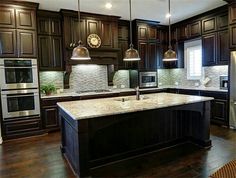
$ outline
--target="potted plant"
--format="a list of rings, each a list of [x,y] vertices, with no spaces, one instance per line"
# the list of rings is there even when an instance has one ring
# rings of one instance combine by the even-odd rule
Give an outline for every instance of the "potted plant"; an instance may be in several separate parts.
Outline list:
[[[41,89],[40,89],[42,93],[47,94],[45,95],[49,96],[54,92],[56,91],[56,87],[52,84],[49,84],[41,86]]]

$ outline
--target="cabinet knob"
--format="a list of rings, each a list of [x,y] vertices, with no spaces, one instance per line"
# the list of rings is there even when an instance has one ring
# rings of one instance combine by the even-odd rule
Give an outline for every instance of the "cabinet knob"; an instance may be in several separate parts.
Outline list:
[[[72,47],[73,47],[73,43],[70,43],[69,46]]]

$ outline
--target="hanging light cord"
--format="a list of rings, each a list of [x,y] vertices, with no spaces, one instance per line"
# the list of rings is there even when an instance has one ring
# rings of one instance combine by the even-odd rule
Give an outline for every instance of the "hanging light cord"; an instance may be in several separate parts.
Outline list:
[[[80,22],[81,18],[80,11],[80,0],[78,0],[78,20],[79,34],[78,32],[79,36],[79,43],[78,41],[79,45],[82,44],[81,37],[81,31]]]
[[[133,48],[132,35],[132,23],[131,10],[132,12],[131,4],[131,0],[129,0],[130,16],[130,48]]]
[[[168,3],[169,7],[169,49],[172,49],[171,42],[171,26],[170,15],[171,17],[170,10],[170,0],[169,1],[169,5]]]

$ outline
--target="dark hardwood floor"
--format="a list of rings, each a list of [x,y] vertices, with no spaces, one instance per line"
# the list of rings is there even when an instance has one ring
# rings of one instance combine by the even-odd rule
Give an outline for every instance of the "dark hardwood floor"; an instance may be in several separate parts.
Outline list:
[[[188,178],[208,177],[208,176],[226,163],[236,158],[236,131],[216,126],[211,126],[211,138],[213,142],[213,147],[207,150],[202,149],[192,144],[188,143],[164,150],[148,154],[141,157],[116,163],[98,168],[92,170],[92,177],[140,177],[171,178]],[[10,177],[19,178],[67,178],[71,178],[75,177],[66,161],[62,156],[59,149],[60,143],[60,134],[57,132],[43,136],[6,142],[2,145],[0,145],[0,178],[6,178]]]

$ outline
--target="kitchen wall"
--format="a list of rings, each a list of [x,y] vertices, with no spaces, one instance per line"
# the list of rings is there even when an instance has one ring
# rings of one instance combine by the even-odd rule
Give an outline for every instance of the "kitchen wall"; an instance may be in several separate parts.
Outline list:
[[[52,84],[56,86],[56,88],[63,88],[63,78],[64,72],[56,72],[52,71],[48,71],[46,72],[41,72],[39,73],[40,83],[41,87],[42,85],[51,84]]]

